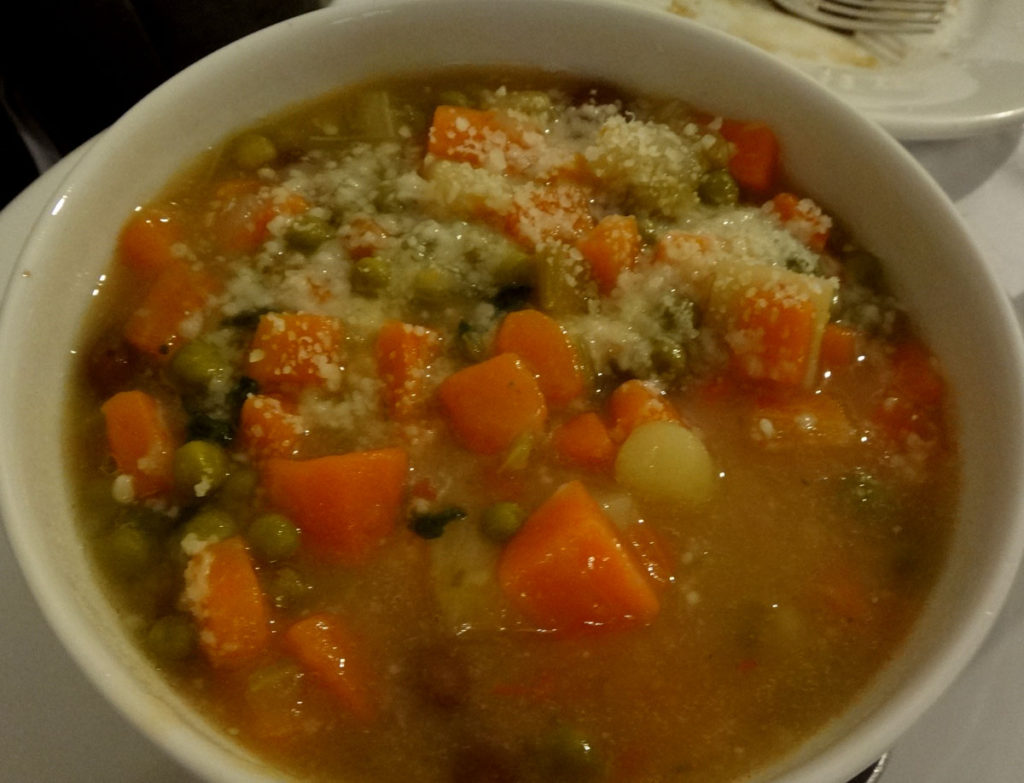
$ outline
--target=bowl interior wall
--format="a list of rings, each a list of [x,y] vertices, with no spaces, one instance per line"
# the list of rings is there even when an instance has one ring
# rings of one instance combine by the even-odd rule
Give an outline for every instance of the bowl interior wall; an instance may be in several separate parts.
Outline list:
[[[75,510],[65,477],[64,395],[70,355],[95,283],[108,264],[119,227],[133,207],[154,197],[169,179],[200,152],[239,128],[331,89],[386,74],[419,72],[446,65],[525,64],[613,81],[627,88],[679,97],[724,115],[768,119],[781,137],[786,167],[799,187],[840,216],[865,246],[893,262],[890,276],[948,368],[955,393],[964,462],[963,513],[952,562],[904,656],[853,711],[776,772],[783,772],[852,733],[864,733],[864,758],[823,759],[793,780],[820,782],[870,760],[890,740],[864,721],[897,692],[903,701],[885,706],[900,730],[936,695],[933,683],[962,665],[1010,585],[1013,561],[1020,549],[1021,401],[1021,353],[1007,307],[948,203],[902,149],[804,77],[739,43],[665,15],[596,4],[535,0],[510,3],[433,1],[428,3],[351,3],[283,23],[209,58],[168,83],[96,142],[44,216],[14,276],[0,327],[0,371],[17,380],[0,390],[4,511],[16,549],[40,603],[69,648],[112,700],[180,758],[213,779],[254,779],[255,769],[192,716],[131,644],[94,581],[74,524]],[[967,630],[965,638],[936,654],[937,643]],[[193,749],[198,735],[208,752],[199,759]],[[126,665],[136,676],[128,683],[117,672]]]

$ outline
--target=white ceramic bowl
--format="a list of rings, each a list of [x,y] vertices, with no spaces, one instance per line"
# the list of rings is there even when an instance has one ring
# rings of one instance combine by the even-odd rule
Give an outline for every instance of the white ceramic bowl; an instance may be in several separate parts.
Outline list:
[[[754,49],[667,14],[585,0],[351,0],[265,30],[212,55],[162,86],[100,137],[71,173],[39,221],[14,274],[0,324],[0,498],[11,541],[43,611],[73,656],[108,698],[155,741],[194,771],[213,780],[279,779],[205,723],[154,671],[131,643],[96,583],[76,526],[65,452],[64,393],[73,351],[95,282],[108,264],[120,225],[134,206],[153,197],[168,179],[205,148],[271,112],[346,84],[394,72],[416,72],[453,64],[524,64],[611,80],[627,88],[675,96],[724,115],[768,120],[780,136],[786,168],[797,184],[850,226],[863,244],[892,263],[890,277],[949,371],[955,396],[964,466],[960,519],[951,561],[905,650],[850,711],[763,777],[795,783],[843,782],[875,759],[937,698],[977,649],[1004,601],[1024,543],[1024,398],[1024,367],[1019,335],[1007,303],[949,201],[906,152],[884,133],[805,77]]]

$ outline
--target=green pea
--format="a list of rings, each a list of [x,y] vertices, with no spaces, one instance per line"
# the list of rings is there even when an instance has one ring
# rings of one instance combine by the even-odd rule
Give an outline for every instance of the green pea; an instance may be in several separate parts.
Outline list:
[[[228,371],[227,363],[221,349],[205,340],[196,340],[182,346],[174,355],[169,366],[171,372],[177,380],[189,386],[198,387],[208,386],[212,381],[225,377]]]
[[[265,588],[267,593],[275,607],[281,609],[288,609],[296,607],[309,595],[311,587],[301,574],[296,569],[289,567],[280,567],[267,577]]]
[[[230,473],[221,485],[218,491],[216,501],[218,506],[230,512],[240,512],[247,508],[259,484],[259,476],[256,470],[248,466],[236,464],[232,468]]]
[[[176,486],[184,493],[199,498],[207,497],[223,484],[229,473],[229,462],[227,454],[222,447],[205,440],[192,440],[177,449],[173,457],[173,473]]]
[[[126,507],[119,516],[120,521],[124,524],[136,527],[145,533],[157,536],[168,533],[175,523],[175,519],[167,514],[144,506],[131,505]]]
[[[196,629],[192,618],[186,615],[177,613],[164,616],[156,620],[149,629],[146,636],[146,644],[149,650],[160,659],[171,661],[183,660],[191,655],[195,648],[197,637]]]
[[[496,251],[499,259],[493,268],[493,278],[495,283],[500,286],[518,285],[529,286],[534,285],[536,274],[536,265],[535,260],[510,242],[503,244],[499,244]]]
[[[277,149],[272,140],[261,134],[252,133],[244,135],[235,141],[233,152],[233,157],[235,162],[241,169],[254,170],[267,165],[275,160],[278,154]]]
[[[503,543],[512,538],[521,527],[525,516],[524,512],[520,505],[514,502],[498,502],[484,509],[480,519],[481,530],[486,537],[498,543]]]
[[[563,781],[590,781],[604,778],[605,766],[590,739],[578,730],[569,726],[559,725],[550,730],[539,742],[536,749],[536,759],[545,779]]]
[[[158,550],[157,538],[152,534],[131,523],[125,523],[118,525],[101,540],[101,549],[105,560],[114,571],[125,577],[135,577],[141,575],[154,563]]]
[[[376,256],[368,256],[354,261],[350,273],[350,285],[356,294],[366,297],[376,297],[387,288],[390,282],[391,274],[390,264],[384,259]]]
[[[702,202],[714,206],[726,206],[736,204],[739,198],[739,189],[735,180],[725,168],[710,171],[704,174],[701,178],[698,185],[698,194]]]
[[[323,218],[306,214],[295,220],[285,233],[285,239],[291,247],[304,253],[309,253],[315,250],[324,242],[335,237],[335,230],[329,221]]]
[[[249,526],[245,535],[254,550],[266,560],[272,562],[289,557],[297,551],[300,543],[300,531],[287,517],[276,513],[267,513],[256,517]]]
[[[200,541],[209,542],[216,542],[233,536],[238,531],[238,526],[234,517],[226,511],[215,507],[208,506],[201,509],[182,526],[180,540],[182,541],[190,536]]]
[[[437,266],[427,266],[417,272],[413,279],[413,296],[418,303],[430,307],[436,307],[445,304],[456,291],[457,283],[454,275],[447,270]]]
[[[652,366],[659,377],[668,380],[675,380],[685,375],[689,364],[688,356],[685,347],[676,341],[663,337],[653,339],[650,355]]]
[[[720,169],[727,167],[735,149],[733,144],[720,136],[715,136],[710,146],[702,147],[702,154],[709,168]]]

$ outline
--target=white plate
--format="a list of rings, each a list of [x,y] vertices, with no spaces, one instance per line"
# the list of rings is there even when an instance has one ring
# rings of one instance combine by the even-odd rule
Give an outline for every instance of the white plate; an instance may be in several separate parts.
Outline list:
[[[772,5],[771,0],[628,0],[635,3],[664,10],[672,9],[765,48],[814,77],[904,141],[960,138],[1024,122],[1024,7],[1019,0],[952,0],[949,14],[935,34],[899,36],[897,44],[906,48],[897,56],[875,55],[873,65],[864,59],[879,51],[877,45],[860,45],[856,40],[792,18]]]
[[[200,783],[122,718],[79,671],[46,624],[21,576],[6,538],[0,533],[0,660],[0,758],[3,762],[2,780],[65,783],[93,780],[115,782]],[[1024,744],[1019,740],[1024,722],[1024,577],[1022,573],[986,644],[949,692],[905,735],[893,750],[880,783],[961,783],[970,779],[982,783],[1020,783],[1024,766]],[[1024,269],[1019,252],[1024,236],[1024,137],[1018,133],[1005,132],[978,139],[909,148],[947,191],[971,226],[1024,321]],[[0,294],[30,227],[78,153],[72,153],[0,213]]]

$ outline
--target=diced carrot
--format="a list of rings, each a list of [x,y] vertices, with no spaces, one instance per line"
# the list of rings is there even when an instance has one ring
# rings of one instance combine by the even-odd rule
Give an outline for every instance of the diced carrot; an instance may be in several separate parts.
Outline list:
[[[277,194],[273,192],[259,181],[242,179],[225,182],[217,190],[215,196],[219,205],[214,216],[213,231],[222,250],[233,253],[247,253],[256,251],[269,236],[268,225],[278,215],[296,215],[306,211],[310,204],[298,193]]]
[[[332,455],[308,460],[270,458],[263,463],[261,473],[270,505],[286,513],[302,531],[304,544],[325,558],[348,564],[363,562],[377,546],[394,531],[400,511],[407,478],[408,460],[404,449],[388,448],[379,450]]]
[[[870,620],[873,613],[873,607],[867,584],[849,565],[840,562],[831,564],[827,571],[823,571],[812,584],[813,594],[820,603],[821,607],[849,623],[859,624]]]
[[[775,290],[755,289],[741,304],[734,322],[734,334],[738,336],[733,342],[734,356],[738,367],[747,377],[773,380],[780,383],[798,385],[804,383],[813,359],[816,308],[810,299],[781,296]]]
[[[912,399],[917,405],[928,406],[942,405],[945,393],[945,382],[932,356],[923,346],[916,342],[906,341],[897,348],[892,357],[892,375],[891,386],[899,395]]]
[[[373,719],[377,710],[374,700],[368,662],[370,658],[339,616],[333,613],[321,612],[306,617],[294,623],[283,633],[283,647],[357,719],[365,722]]]
[[[582,395],[584,391],[584,380],[576,350],[565,331],[553,318],[537,310],[528,309],[508,313],[502,321],[495,338],[495,349],[497,353],[510,353],[518,355],[527,368],[533,372],[548,404],[552,407],[561,407]]]
[[[587,185],[570,179],[542,184],[528,183],[517,190],[512,208],[506,219],[506,230],[509,236],[526,247],[535,248],[545,241],[556,241],[573,244],[583,235],[593,229],[594,222],[589,209],[592,191]]]
[[[309,387],[336,387],[340,379],[343,338],[343,327],[340,321],[332,317],[304,312],[294,313],[269,313],[261,316],[250,343],[246,373],[267,390],[294,391]]]
[[[150,208],[135,212],[120,233],[118,243],[118,257],[121,262],[138,273],[147,277],[154,277],[166,267],[178,261],[178,257],[175,252],[175,246],[182,242],[184,233],[179,218],[169,210]]]
[[[177,444],[158,401],[145,392],[135,390],[119,392],[108,399],[101,407],[105,422],[108,445],[119,471],[131,477],[134,495],[140,499],[166,492],[173,485],[173,453]]]
[[[382,397],[385,408],[395,419],[406,419],[415,414],[425,401],[428,369],[432,361],[440,354],[440,343],[438,334],[431,329],[397,321],[388,321],[379,330],[375,348],[378,375],[383,382]]]
[[[774,448],[783,447],[800,447],[812,444],[831,446],[840,446],[852,443],[856,436],[856,431],[842,404],[834,397],[822,391],[815,393],[801,390],[795,393],[777,396],[774,400],[758,406],[752,413],[751,432],[753,438]]]
[[[428,136],[428,154],[441,158],[504,171],[508,165],[507,155],[515,147],[523,147],[523,130],[520,124],[505,112],[494,110],[481,110],[457,106],[442,105],[436,107]]]
[[[253,459],[258,460],[274,457],[286,457],[293,456],[297,446],[306,431],[292,402],[268,395],[254,394],[247,398],[241,408],[239,427],[239,435],[242,448]]]
[[[680,421],[681,417],[669,400],[653,383],[635,379],[623,383],[612,392],[608,402],[608,413],[612,424],[610,432],[613,441],[622,443],[638,425],[651,421],[665,420],[670,421]]]
[[[856,360],[858,348],[859,334],[856,329],[835,323],[830,323],[825,326],[822,336],[819,357],[819,369],[823,372],[836,373],[852,366]]]
[[[375,255],[384,248],[390,235],[378,222],[367,216],[356,216],[345,226],[340,235],[341,240],[350,257],[354,259],[360,259]]]
[[[830,217],[824,214],[818,205],[808,198],[801,198],[789,192],[783,192],[775,195],[766,205],[767,209],[777,215],[779,219],[788,231],[812,250],[819,253],[824,250],[827,243],[832,222]]]
[[[251,557],[241,537],[234,537],[209,544],[192,556],[185,571],[185,599],[200,628],[199,644],[211,665],[217,668],[235,668],[249,663],[265,651],[270,641],[269,610],[268,603],[259,583]]]
[[[930,354],[918,343],[906,342],[898,347],[890,358],[889,380],[886,385],[883,397],[874,414],[874,421],[881,426],[890,439],[902,442],[911,434],[924,441],[934,441],[942,430],[940,426],[945,395],[945,382]]]
[[[173,260],[156,277],[140,305],[127,321],[124,328],[125,339],[139,350],[154,357],[164,357],[170,354],[180,341],[182,324],[203,310],[216,285],[212,278],[202,272],[194,270],[182,261]]]
[[[552,443],[557,453],[564,459],[571,463],[590,470],[601,471],[609,469],[613,463],[615,455],[615,446],[608,429],[599,416],[593,412],[586,412],[573,417],[554,429],[552,436]]]
[[[609,215],[600,220],[594,228],[577,242],[577,247],[589,264],[592,276],[597,283],[600,293],[607,294],[615,288],[620,273],[634,265],[641,251],[642,243],[635,216]]]
[[[623,547],[611,522],[580,482],[574,481],[563,485],[530,515],[520,530],[506,545],[499,560],[498,576],[504,595],[529,621],[546,630],[572,634],[590,630],[611,630],[646,624],[659,612],[659,600],[643,572]]]
[[[439,396],[447,421],[465,447],[481,454],[493,454],[508,449],[519,436],[542,430],[547,418],[546,402],[535,377],[516,354],[505,353],[463,369],[446,378],[439,387]]]
[[[822,334],[828,321],[837,284],[836,279],[812,276],[769,265],[746,265],[714,278],[706,311],[707,324],[722,337],[732,353],[732,367],[740,376],[759,381],[771,381],[785,385],[810,387],[816,380]]]
[[[754,198],[766,197],[775,189],[779,172],[779,144],[774,132],[769,126],[761,122],[746,122],[726,119],[722,124],[720,131],[723,137],[736,147],[729,163],[729,171],[745,194]]]

